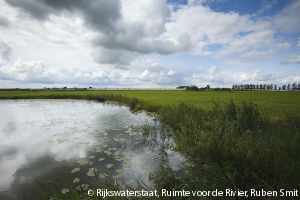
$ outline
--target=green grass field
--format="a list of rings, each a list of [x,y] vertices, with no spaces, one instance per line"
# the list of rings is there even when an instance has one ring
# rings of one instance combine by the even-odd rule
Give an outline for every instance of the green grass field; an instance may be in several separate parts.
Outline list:
[[[273,119],[280,118],[285,118],[287,112],[290,116],[300,118],[300,92],[291,92],[253,91],[218,92],[214,91],[209,92],[205,91],[200,92],[190,91],[157,90],[108,90],[86,91],[51,91],[39,90],[35,91],[17,90],[0,90],[0,99],[29,98],[80,98],[84,99],[88,96],[96,96],[105,94],[109,95],[114,94],[120,94],[130,98],[135,97],[139,100],[142,105],[162,106],[173,105],[177,105],[181,103],[191,104],[204,110],[209,110],[213,105],[213,100],[219,100],[222,102],[229,102],[230,98],[238,105],[244,101],[248,102],[252,102],[256,104],[264,111],[268,112]]]

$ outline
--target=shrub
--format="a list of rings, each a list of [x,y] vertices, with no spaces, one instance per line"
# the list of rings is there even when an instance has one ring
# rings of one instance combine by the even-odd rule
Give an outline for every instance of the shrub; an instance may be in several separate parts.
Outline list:
[[[136,106],[138,103],[138,99],[136,98],[130,98],[128,101],[128,105],[130,108],[130,109],[134,110]]]
[[[96,97],[95,100],[100,101],[98,102],[103,102],[107,100],[107,97],[104,95],[100,95]]]

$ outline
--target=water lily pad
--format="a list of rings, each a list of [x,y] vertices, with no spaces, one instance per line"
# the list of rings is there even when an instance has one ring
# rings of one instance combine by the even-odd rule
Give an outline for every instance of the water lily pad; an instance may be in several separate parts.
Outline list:
[[[87,176],[95,176],[95,172],[97,172],[97,169],[93,168],[90,168],[87,173]]]
[[[89,185],[87,184],[82,184],[76,187],[76,188],[78,191],[87,190],[89,189]]]
[[[102,149],[100,147],[98,147],[93,151],[98,153],[102,152]]]
[[[102,161],[106,159],[104,158],[100,158],[97,160],[101,162]]]
[[[112,155],[118,156],[116,155],[120,155],[120,152],[118,151],[117,151]]]
[[[89,156],[90,159],[94,159],[96,157],[94,156]]]
[[[131,161],[127,160],[125,163],[125,167],[128,168],[130,168],[132,165]]]
[[[90,144],[90,142],[79,142],[76,144]]]
[[[61,193],[65,195],[71,192],[70,191],[68,188],[63,188],[61,191]]]
[[[100,175],[99,173],[99,178],[106,178],[108,175],[105,173],[101,173]]]
[[[73,183],[77,183],[81,181],[80,180],[79,178],[75,178],[73,181]]]
[[[72,171],[71,169],[71,173],[75,173],[81,170],[80,169],[78,166],[76,169],[75,167]]]
[[[114,176],[113,175],[113,179],[120,179],[118,178],[122,177],[122,174],[118,174]]]
[[[59,144],[65,143],[63,142],[68,140],[65,139],[58,139],[56,140],[58,143]]]
[[[115,170],[115,171],[120,174],[121,172],[122,174],[124,170],[122,169],[119,169]]]
[[[77,161],[78,164],[83,165],[87,165],[89,162],[87,160],[81,159]]]
[[[106,167],[107,168],[109,169],[113,167],[113,164],[107,164]]]
[[[107,150],[103,152],[107,154],[107,155],[111,155],[113,154],[109,151]]]

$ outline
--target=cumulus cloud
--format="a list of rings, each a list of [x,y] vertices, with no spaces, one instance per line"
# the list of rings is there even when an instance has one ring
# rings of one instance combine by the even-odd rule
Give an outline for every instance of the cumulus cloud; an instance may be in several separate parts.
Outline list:
[[[116,69],[112,70],[102,69],[72,69],[68,70],[64,69],[59,69],[47,65],[41,61],[24,61],[20,59],[11,64],[0,67],[0,80],[7,80],[29,85],[33,83],[46,86],[50,86],[54,84],[67,85],[78,85],[108,87],[120,87],[124,88],[129,87],[140,88],[144,87],[161,88],[159,87],[167,88],[169,87],[174,88],[179,85],[195,85],[202,87],[208,84],[214,87],[231,87],[232,84],[259,83],[279,83],[294,82],[300,80],[300,75],[298,72],[286,70],[264,71],[256,69],[249,72],[233,71],[219,68],[214,65],[207,69],[196,68],[192,70],[186,70],[179,67],[168,67],[161,64],[156,59],[141,59],[135,60],[135,64],[141,66],[138,68],[130,69],[126,71]]]
[[[59,75],[60,76],[64,74],[60,74],[53,68],[47,68],[43,62],[41,61],[35,61],[25,62],[19,59],[19,60],[15,61],[12,66],[7,65],[0,68],[0,77],[5,80],[13,80],[25,82],[51,82],[51,80],[57,79]]]
[[[300,55],[292,55],[290,60],[282,61],[279,63],[284,64],[300,64]]]
[[[192,3],[182,7],[172,14],[170,22],[166,24],[167,31],[164,35],[168,36],[173,41],[180,43],[185,40],[179,40],[180,37],[184,36],[190,41],[187,49],[185,50],[195,55],[206,56],[211,55],[218,59],[224,60],[229,63],[244,63],[244,65],[252,65],[260,63],[262,57],[266,55],[273,55],[264,58],[275,56],[278,51],[289,45],[285,42],[279,40],[275,38],[276,30],[274,29],[271,21],[266,19],[252,20],[250,15],[241,15],[235,12],[226,13],[220,12],[215,12],[211,9],[200,4],[196,4]]]
[[[122,64],[129,64],[133,57],[137,54],[148,54],[152,53],[165,54],[173,53],[183,49],[184,47],[175,44],[171,41],[165,38],[161,38],[161,34],[165,31],[165,25],[170,15],[170,10],[165,1],[157,0],[136,1],[128,0],[92,0],[88,1],[78,0],[74,1],[66,0],[57,1],[47,0],[40,1],[36,0],[27,0],[23,1],[17,0],[6,0],[7,3],[20,9],[34,18],[38,20],[47,20],[51,19],[51,15],[59,15],[64,12],[79,14],[84,18],[85,25],[95,32],[92,42],[94,49],[93,55],[98,63],[111,64],[117,63]],[[121,58],[125,56],[127,58]]]
[[[300,74],[294,71],[283,70],[269,71],[264,71],[257,69],[253,70],[249,72],[240,72],[236,71],[224,70],[219,69],[213,66],[206,71],[202,71],[193,73],[191,77],[187,77],[189,81],[189,83],[193,83],[194,85],[201,86],[205,86],[210,83],[214,87],[231,87],[232,84],[255,84],[260,83],[265,84],[272,83],[279,84],[291,82],[295,82],[299,81]]]
[[[103,31],[111,31],[113,28],[114,22],[119,18],[120,14],[120,5],[119,0],[91,0],[87,1],[81,0],[4,0],[9,4],[18,8],[24,11],[34,18],[40,20],[44,20],[48,19],[52,15],[60,15],[64,11],[77,12],[83,16],[87,24],[92,27],[96,29],[100,29]]]
[[[1,67],[0,68],[0,80],[11,80],[23,83],[59,84],[70,84],[93,85],[112,86],[123,87],[127,86],[131,87],[134,83],[135,87],[149,85],[149,79],[152,83],[151,86],[158,87],[161,85],[170,85],[175,86],[173,81],[175,81],[175,73],[160,65],[160,70],[156,67],[151,66],[154,61],[150,61],[145,65],[146,62],[140,62],[138,61],[135,63],[140,65],[144,63],[143,67],[144,69],[148,68],[147,73],[143,73],[142,70],[136,70],[136,69],[125,72],[117,69],[112,70],[102,69],[85,69],[87,70],[79,69],[60,69],[49,66],[42,61],[26,61],[19,59],[11,64],[7,64]]]
[[[219,12],[215,12],[208,7],[203,6],[202,4],[191,1],[186,5],[179,6],[176,10],[172,10],[166,1],[156,0],[92,0],[88,1],[78,0],[73,1],[69,0],[62,0],[58,1],[48,0],[44,0],[40,1],[36,0],[6,0],[7,3],[18,8],[38,20],[51,20],[54,16],[60,16],[64,13],[69,13],[82,16],[85,25],[90,28],[91,33],[90,37],[92,46],[92,54],[96,62],[102,64],[110,64],[121,69],[128,69],[129,67],[124,65],[130,65],[134,58],[142,55],[155,53],[162,55],[167,55],[182,52],[187,52],[197,55],[212,55],[219,59],[225,58],[237,62],[256,63],[256,59],[244,59],[247,57],[246,52],[252,51],[252,55],[260,55],[273,53],[275,56],[276,51],[269,51],[270,48],[278,48],[283,43],[274,38],[275,33],[270,20],[252,20],[250,15],[241,15],[235,12],[225,13]],[[278,18],[283,19],[290,10],[290,6],[282,11]],[[219,50],[213,50],[209,48],[214,45],[220,45]],[[298,9],[292,9],[293,13]]]

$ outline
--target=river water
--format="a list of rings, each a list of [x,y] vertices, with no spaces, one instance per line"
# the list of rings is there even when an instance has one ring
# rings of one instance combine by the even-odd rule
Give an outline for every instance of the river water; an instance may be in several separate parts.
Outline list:
[[[162,160],[169,163],[174,170],[179,170],[182,157],[178,154],[172,151],[172,141],[165,136],[165,129],[156,121],[154,117],[144,112],[132,113],[128,107],[117,105],[113,103],[104,103],[82,100],[0,100],[0,200],[21,199],[37,199],[40,194],[50,191],[66,192],[70,187],[86,186],[98,180],[103,181],[109,177],[113,180],[117,180],[121,183],[133,185],[140,180],[152,188],[153,184],[149,178],[149,173],[154,173],[161,165]]]

